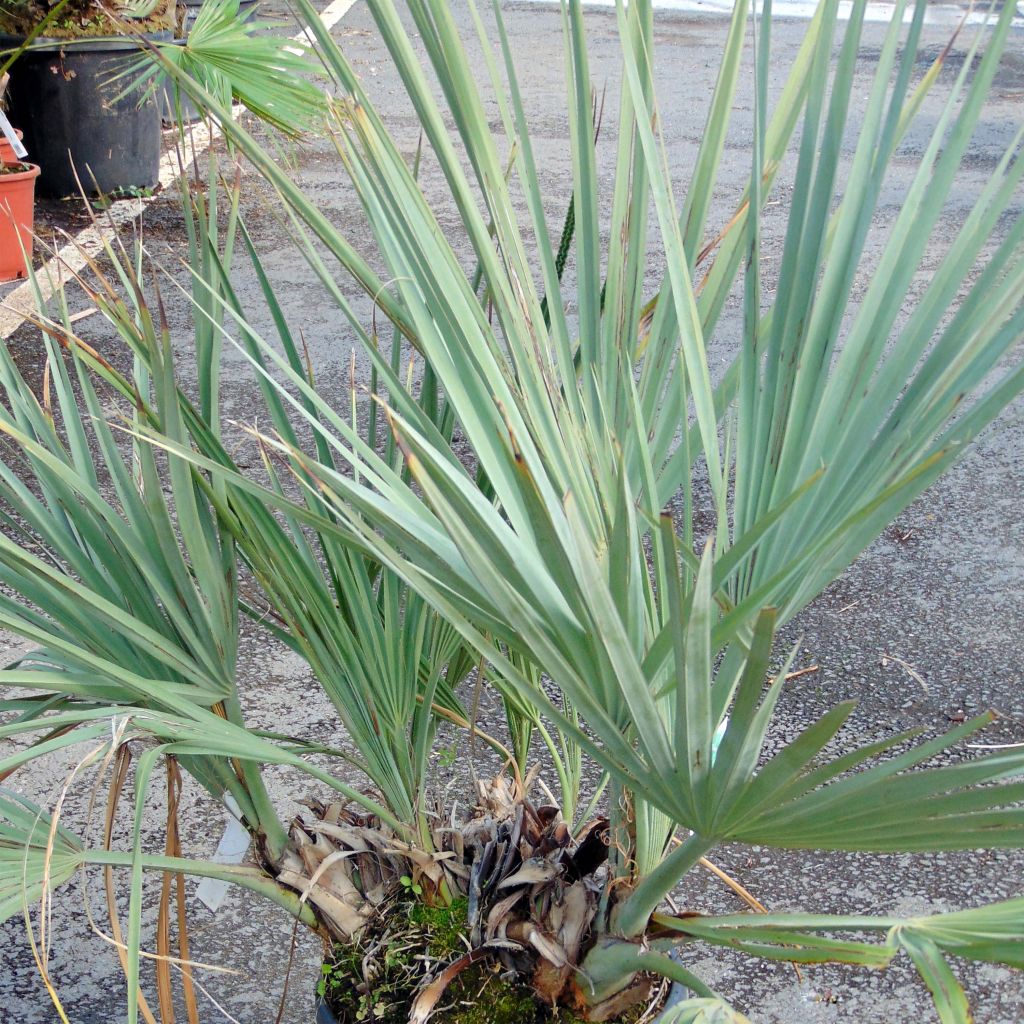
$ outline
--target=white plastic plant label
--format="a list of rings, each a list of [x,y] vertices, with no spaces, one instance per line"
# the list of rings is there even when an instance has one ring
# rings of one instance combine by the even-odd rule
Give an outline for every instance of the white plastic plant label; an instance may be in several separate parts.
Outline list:
[[[1,109],[0,112],[0,130],[11,146],[16,156],[20,159],[26,158],[28,154],[27,150],[17,135],[6,115]]]
[[[251,839],[248,832],[240,821],[241,814],[237,804],[230,794],[225,793],[222,799],[228,811],[228,824],[211,859],[216,863],[227,864],[240,864],[248,851]],[[230,883],[219,879],[206,878],[201,881],[195,896],[212,912],[216,912],[226,896]]]

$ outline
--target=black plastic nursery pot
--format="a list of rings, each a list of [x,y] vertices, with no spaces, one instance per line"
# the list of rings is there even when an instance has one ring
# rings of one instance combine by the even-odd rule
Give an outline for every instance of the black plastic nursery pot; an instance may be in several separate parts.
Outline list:
[[[13,64],[8,90],[10,120],[22,130],[30,159],[42,168],[37,187],[42,195],[67,196],[79,193],[79,182],[88,193],[149,188],[158,184],[161,132],[160,112],[155,96],[142,101],[138,90],[124,94],[132,79],[120,76],[138,60],[138,46],[133,40],[105,39],[76,40],[48,39],[37,42]],[[18,46],[22,40],[0,36],[0,46]],[[169,32],[149,38],[169,38]]]

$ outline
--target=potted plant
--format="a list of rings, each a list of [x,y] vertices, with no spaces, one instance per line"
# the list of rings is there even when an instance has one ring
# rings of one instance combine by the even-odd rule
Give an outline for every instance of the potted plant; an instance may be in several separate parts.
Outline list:
[[[7,87],[9,82],[9,76],[8,72],[1,72],[0,77],[0,164],[16,161],[21,154],[15,150],[15,144],[8,136],[7,131],[13,130],[15,138],[19,144],[23,138],[23,133],[18,129],[13,129],[3,112]]]
[[[37,166],[21,162],[12,143],[4,132],[0,130],[0,282],[26,278],[31,260],[33,234],[35,180],[40,172]],[[0,128],[11,129],[2,112],[2,107],[9,79],[4,71],[0,76]],[[22,133],[18,131],[15,138],[20,141]]]
[[[239,212],[238,191],[190,194],[197,393],[178,390],[169,337],[130,255],[89,286],[91,300],[135,355],[133,374],[123,375],[65,328],[48,325],[50,379],[68,439],[0,348],[0,431],[16,442],[21,463],[0,462],[0,490],[29,546],[0,535],[0,624],[40,646],[0,678],[28,695],[8,700],[0,737],[41,736],[0,761],[4,773],[87,739],[110,781],[105,836],[91,847],[40,808],[0,796],[0,911],[12,915],[87,864],[131,871],[124,952],[130,1021],[138,1016],[143,876],[163,875],[157,993],[170,1012],[171,877],[188,873],[235,882],[276,902],[331,943],[322,990],[336,1020],[445,1021],[745,1021],[670,951],[694,942],[797,963],[839,960],[879,968],[906,952],[930,987],[943,1022],[968,1022],[968,1004],[946,957],[1020,965],[1024,900],[918,918],[679,912],[664,902],[678,882],[726,842],[785,849],[916,851],[1022,846],[1020,748],[924,766],[990,721],[985,714],[924,743],[906,734],[860,746],[841,735],[850,707],[842,704],[772,751],[764,744],[792,652],[773,659],[775,629],[821,592],[1024,388],[1019,360],[993,371],[1024,331],[1023,219],[989,245],[1024,176],[1012,142],[923,292],[910,291],[997,68],[1013,10],[1004,9],[983,53],[972,49],[931,132],[915,180],[863,297],[852,287],[886,171],[923,98],[910,87],[926,5],[896,3],[857,134],[848,186],[835,176],[865,6],[857,3],[832,65],[838,3],[822,3],[775,111],[766,110],[771,25],[759,23],[751,171],[743,197],[716,251],[703,244],[749,17],[737,6],[683,216],[676,206],[655,133],[651,5],[617,6],[624,80],[609,242],[604,254],[582,5],[565,7],[574,212],[558,243],[548,225],[509,39],[498,11],[491,71],[503,134],[496,134],[446,3],[412,0],[408,7],[442,89],[436,94],[391,0],[368,1],[449,189],[476,266],[466,262],[339,47],[298,0],[342,95],[328,113],[376,248],[365,256],[218,101],[171,66],[168,73],[211,114],[311,235],[305,254],[364,347],[373,372],[341,410],[320,392]],[[308,662],[344,727],[348,747],[250,728],[234,674],[239,611],[255,617]],[[181,857],[174,812],[183,771],[234,809],[253,839],[253,862],[235,866]],[[247,354],[260,395],[259,476],[237,465],[219,413],[220,346],[230,336]],[[432,786],[431,752],[443,721],[496,750],[508,771],[478,785],[469,810],[454,809]],[[778,288],[761,280],[759,218],[799,120],[804,141]],[[731,369],[713,386],[705,352],[733,286],[745,294],[744,336]],[[263,765],[287,765],[319,788],[302,819],[283,821],[263,785]],[[323,257],[325,249],[356,279],[395,330],[389,354],[353,308]],[[265,339],[231,285],[231,258],[240,248],[253,262],[276,334]],[[503,702],[508,735],[483,734],[460,698],[471,675]],[[142,811],[159,770],[167,785],[167,845],[155,852],[142,842]],[[133,745],[139,753],[128,849],[111,843]],[[647,292],[649,209],[668,260],[661,284]],[[103,411],[119,396],[129,417],[130,450],[119,448]],[[528,761],[533,740],[544,750],[553,788],[537,790]],[[525,205],[513,198],[501,142],[510,140]],[[583,795],[584,758],[604,773],[597,794]],[[689,990],[670,1010],[661,1005],[669,980]],[[577,264],[573,287],[561,283],[567,250]],[[260,590],[239,596],[238,563]]]
[[[11,67],[10,108],[12,122],[24,132],[24,143],[41,168],[39,191],[58,196],[77,194],[80,190],[104,192],[152,187],[159,181],[160,119],[156,99],[133,90],[125,75],[136,55],[139,35],[151,39],[170,38],[175,12],[174,0],[127,0],[103,3],[92,0],[11,0],[0,8],[0,45],[12,51],[25,47]]]
[[[20,145],[24,134],[18,129],[13,129],[4,112],[6,91],[9,81],[9,74],[3,70],[0,74],[0,164],[12,162],[27,154],[17,152],[15,148],[15,142],[9,138],[8,132],[13,131],[15,140]]]
[[[40,171],[37,165],[13,161],[0,162],[0,282],[27,278],[31,258],[33,238],[34,197],[35,183]]]

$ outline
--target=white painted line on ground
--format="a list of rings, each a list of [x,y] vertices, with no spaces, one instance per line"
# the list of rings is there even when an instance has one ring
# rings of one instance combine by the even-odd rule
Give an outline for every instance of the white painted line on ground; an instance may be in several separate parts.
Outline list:
[[[115,201],[95,224],[79,232],[36,272],[37,285],[44,301],[52,297],[71,275],[85,267],[89,259],[98,255],[121,227],[139,217],[154,197],[141,197]],[[176,147],[165,153],[160,162],[159,181],[161,193],[176,182],[184,169],[186,174],[221,133],[203,121],[186,128],[183,152],[186,156],[180,161]],[[29,280],[19,285],[0,301],[0,339],[8,339],[36,310],[36,297]],[[319,15],[327,30],[338,24],[358,0],[333,0]],[[291,37],[296,42],[307,41],[307,29]],[[244,108],[235,107],[233,117],[239,117]]]
[[[986,22],[993,23],[994,19],[981,9],[968,12],[964,6],[932,3],[928,5],[925,17],[925,24],[954,27],[966,18],[966,25],[980,25]],[[728,17],[734,11],[734,0],[653,0],[654,10]],[[772,11],[774,17],[808,19],[812,17],[818,6],[817,0],[773,0]],[[895,6],[882,0],[872,0],[866,7],[865,20],[869,22],[890,22]],[[848,21],[853,5],[851,0],[843,0],[839,5],[838,18]],[[584,6],[613,8],[617,0],[583,0]],[[516,0],[520,3],[553,4],[558,0]],[[907,23],[912,19],[912,10],[908,9],[903,17]],[[1024,17],[1016,17],[1015,24],[1024,25]],[[757,9],[762,10],[762,1],[758,0]],[[1024,10],[1018,3],[1018,10]]]
[[[321,12],[320,17],[325,26],[329,29],[339,22],[355,4],[357,0],[334,0]],[[309,29],[305,29],[292,38],[296,41],[304,41],[313,46],[315,39]]]

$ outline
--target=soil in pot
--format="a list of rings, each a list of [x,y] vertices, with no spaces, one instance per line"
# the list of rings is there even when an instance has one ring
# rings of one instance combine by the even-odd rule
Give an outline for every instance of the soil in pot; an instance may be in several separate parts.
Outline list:
[[[26,278],[28,273],[28,261],[31,257],[35,183],[41,171],[37,165],[23,163],[5,163],[0,166],[0,281],[10,281]]]
[[[108,193],[122,190],[153,187],[158,183],[160,148],[160,112],[154,96],[140,104],[138,94],[121,95],[129,81],[114,78],[139,59],[134,42],[115,40],[64,43],[50,40],[51,45],[22,54],[11,69],[9,103],[12,119],[23,127],[25,145],[41,169],[39,192],[51,196],[76,195],[80,185],[88,192]]]
[[[59,15],[48,23],[45,29],[47,36],[67,40],[77,40],[121,35],[125,22],[116,18],[111,18],[105,5],[97,0],[66,0]],[[25,37],[31,34],[49,13],[53,4],[44,0],[20,0],[20,2],[0,4],[0,32],[14,36]],[[145,18],[133,18],[128,23],[132,31],[145,34],[166,31],[173,22],[176,0],[159,0]]]
[[[329,1012],[322,1012],[317,1021],[345,1024],[408,1024],[410,1008],[426,978],[436,976],[467,953],[462,937],[466,921],[466,901],[460,898],[449,907],[430,907],[416,900],[390,909],[378,927],[368,930],[359,943],[335,947],[333,957],[324,967],[317,993]],[[564,1007],[551,1007],[539,1001],[532,989],[513,975],[496,957],[488,957],[467,967],[451,980],[430,1020],[439,1024],[582,1024],[582,1019]],[[633,1024],[644,1016],[650,1020],[649,1007],[640,1006],[613,1024]]]

